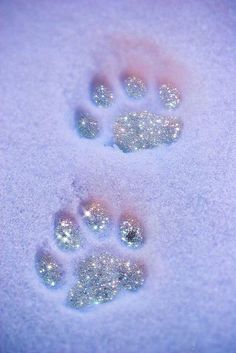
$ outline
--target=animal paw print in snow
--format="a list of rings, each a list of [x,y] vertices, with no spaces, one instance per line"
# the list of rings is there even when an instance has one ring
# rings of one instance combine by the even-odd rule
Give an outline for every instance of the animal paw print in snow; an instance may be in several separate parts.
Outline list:
[[[182,121],[178,118],[172,115],[158,114],[145,110],[138,111],[129,109],[129,111],[122,114],[115,118],[108,117],[112,122],[112,127],[110,132],[111,136],[110,144],[117,147],[124,152],[133,152],[145,149],[151,149],[163,144],[170,144],[179,138],[183,127]],[[116,100],[115,94],[110,86],[107,82],[97,79],[91,84],[91,102],[98,108],[103,109],[104,113],[115,104]],[[76,114],[76,125],[79,135],[84,138],[91,139],[97,138],[102,132],[99,120],[89,112],[79,109]],[[134,103],[143,99],[148,93],[148,87],[144,80],[136,75],[130,74],[121,77],[121,86],[125,95]],[[160,104],[164,110],[169,111],[177,109],[181,102],[181,95],[178,89],[169,83],[164,83],[160,85],[158,92]]]
[[[136,291],[143,286],[145,278],[145,273],[143,265],[136,261],[129,258],[119,256],[108,250],[103,248],[102,250],[97,250],[91,255],[79,260],[76,264],[74,274],[76,278],[75,283],[70,287],[66,296],[66,301],[67,305],[75,309],[79,309],[96,304],[99,304],[112,301],[121,291]],[[60,250],[71,254],[77,250],[82,251],[85,247],[83,227],[95,235],[95,239],[99,241],[106,238],[111,233],[113,224],[112,217],[107,207],[103,203],[92,200],[80,203],[78,215],[74,217],[69,214],[61,213],[55,217],[54,238],[54,242]],[[64,286],[66,279],[66,272],[63,265],[55,251],[42,246],[36,253],[35,258],[35,264],[36,270],[43,284],[49,288],[56,288]],[[122,214],[119,219],[118,224],[118,236],[119,242],[130,249],[138,249],[144,245],[144,228],[140,221],[132,215],[128,214]],[[79,226],[78,217],[84,221]]]

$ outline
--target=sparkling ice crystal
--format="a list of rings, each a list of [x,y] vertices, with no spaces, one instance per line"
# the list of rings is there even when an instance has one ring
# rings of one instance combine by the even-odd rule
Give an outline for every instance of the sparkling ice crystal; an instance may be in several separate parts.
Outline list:
[[[146,87],[144,82],[139,78],[138,78],[135,76],[129,76],[123,81],[124,88],[127,94],[130,98],[139,99],[145,96],[147,91],[147,87]]]
[[[177,108],[179,105],[181,101],[181,95],[177,88],[167,84],[163,84],[160,88],[159,93],[161,101],[166,109],[172,110]]]
[[[47,251],[38,250],[36,254],[35,262],[36,270],[39,276],[42,280],[45,285],[49,287],[54,288],[59,287],[62,282],[64,276],[64,272],[62,266],[56,258],[52,254]]]
[[[119,274],[120,281],[124,289],[130,290],[131,291],[135,291],[141,287],[143,285],[144,281],[144,272],[142,267],[136,263],[132,263],[129,261],[125,261],[120,263]]]
[[[92,201],[82,205],[82,216],[87,226],[94,232],[102,233],[103,232],[107,231],[111,223],[111,218],[109,213],[105,206],[100,203],[101,202]]]
[[[150,149],[164,143],[169,144],[177,140],[181,134],[182,128],[182,123],[178,118],[167,116],[162,116],[146,111],[141,112],[131,112],[118,118],[115,122],[113,127],[114,143],[124,152],[132,152],[144,149]]]
[[[120,221],[119,228],[119,234],[122,242],[129,247],[136,248],[142,246],[144,239],[143,234],[143,230],[141,225],[138,221],[138,220],[133,217],[128,216],[124,216]]]
[[[111,106],[113,102],[114,98],[114,96],[112,92],[109,88],[102,84],[98,84],[94,86],[92,90],[91,97],[94,104],[99,107],[107,108]]]
[[[61,217],[57,222],[55,228],[55,238],[57,243],[59,247],[65,250],[74,250],[80,247],[81,245],[81,238],[79,226],[71,219],[68,217]]]
[[[77,282],[69,291],[67,298],[67,302],[72,308],[79,309],[88,305],[101,304],[107,302],[112,301],[122,289],[129,290],[136,290],[142,286],[144,282],[144,273],[139,265],[112,255],[106,252],[104,252],[98,255],[89,257],[83,261],[81,261],[78,267],[77,278]]]
[[[99,126],[98,121],[91,116],[87,113],[82,112],[78,114],[76,121],[76,125],[80,136],[89,139],[93,139],[97,137],[99,133]]]

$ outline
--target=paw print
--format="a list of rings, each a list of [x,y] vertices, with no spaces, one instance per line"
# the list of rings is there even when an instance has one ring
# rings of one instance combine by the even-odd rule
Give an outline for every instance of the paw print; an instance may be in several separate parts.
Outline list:
[[[182,101],[182,97],[179,89],[168,82],[162,82],[154,93],[159,103],[159,109],[162,113],[155,113],[146,109],[147,97],[150,91],[147,82],[142,78],[131,72],[127,74],[121,74],[117,90],[114,89],[113,85],[104,79],[96,77],[92,82],[90,86],[90,103],[98,111],[92,114],[90,110],[81,107],[76,110],[75,119],[76,130],[81,138],[92,139],[99,139],[105,145],[109,145],[113,147],[117,147],[123,152],[134,152],[146,149],[151,149],[163,144],[170,144],[178,140],[181,134],[183,127],[182,120],[170,112],[177,110]],[[116,91],[121,91],[118,97]],[[104,115],[100,120],[99,116],[100,114]],[[104,131],[108,132],[106,137]]]
[[[102,202],[95,200],[86,200],[80,203],[76,215],[66,212],[59,212],[55,215],[54,220],[53,244],[49,245],[42,244],[35,254],[35,265],[36,271],[42,283],[48,288],[54,289],[63,288],[68,284],[67,277],[70,277],[66,270],[59,252],[66,254],[72,258],[70,267],[71,273],[74,277],[74,283],[68,285],[65,303],[73,309],[80,309],[94,305],[113,301],[119,294],[125,291],[135,292],[144,285],[145,277],[145,271],[144,266],[137,261],[133,257],[121,256],[117,254],[123,249],[138,249],[145,245],[145,238],[143,225],[138,218],[130,214],[121,214],[118,220],[114,221],[112,216],[107,206]],[[112,250],[105,246],[94,246],[93,240],[99,243],[105,241],[109,238],[116,228],[116,236],[120,246],[120,251],[117,251],[117,247]],[[89,247],[93,249],[88,257],[86,249]],[[88,240],[92,238],[92,245]],[[51,250],[56,247],[57,249]]]
[[[183,123],[178,114],[178,110],[183,100],[188,73],[185,67],[174,59],[159,46],[147,40],[137,39],[130,36],[123,37],[112,35],[107,38],[107,46],[100,45],[94,57],[94,72],[91,72],[87,88],[79,87],[75,90],[79,95],[72,93],[75,122],[75,128],[80,138],[95,140],[104,145],[116,148],[125,153],[156,148],[161,145],[168,145],[178,140],[183,130]],[[77,101],[81,102],[78,107]]]

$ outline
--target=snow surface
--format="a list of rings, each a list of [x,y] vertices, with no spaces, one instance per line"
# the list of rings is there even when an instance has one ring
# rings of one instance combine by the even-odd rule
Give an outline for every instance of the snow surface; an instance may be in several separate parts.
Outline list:
[[[201,1],[131,0],[127,1],[61,0],[48,1],[2,0],[0,4],[0,174],[1,228],[0,269],[0,353],[236,353],[236,153],[235,149],[236,131],[236,79],[236,7],[234,1]],[[130,154],[102,145],[101,140],[89,141],[79,138],[74,128],[73,115],[77,106],[87,106],[96,114],[89,101],[89,84],[95,72],[105,63],[110,51],[111,81],[124,63],[118,60],[109,40],[112,36],[142,38],[144,43],[150,41],[183,67],[183,95],[184,101],[178,113],[182,116],[185,126],[181,139],[171,146]],[[71,280],[71,256],[56,250],[52,237],[54,214],[64,208],[76,211],[80,199],[89,197],[104,198],[116,218],[122,210],[134,210],[145,222],[147,242],[141,251],[130,251],[121,247],[114,232],[101,244],[145,262],[148,274],[145,286],[135,294],[120,295],[113,303],[101,305],[84,312],[70,310],[64,304],[66,292]],[[51,247],[62,260],[68,272],[68,285],[56,291],[46,289],[37,277],[34,266],[35,250],[41,245]],[[154,90],[151,90],[147,109],[157,110]],[[100,243],[88,233],[88,254]],[[116,110],[122,110],[122,101],[118,97]],[[104,131],[108,117],[102,116]]]

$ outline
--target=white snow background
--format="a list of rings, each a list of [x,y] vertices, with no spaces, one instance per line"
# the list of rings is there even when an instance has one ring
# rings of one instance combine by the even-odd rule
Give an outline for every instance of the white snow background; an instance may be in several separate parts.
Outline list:
[[[131,0],[127,1],[23,0],[2,0],[0,4],[0,246],[0,353],[236,353],[236,347],[236,128],[236,7],[234,1],[197,1]],[[177,143],[150,151],[128,154],[101,144],[100,140],[91,141],[79,138],[74,128],[73,117],[75,105],[89,105],[88,89],[92,73],[97,70],[94,53],[102,41],[100,51],[109,52],[109,43],[104,39],[111,33],[141,37],[161,44],[188,69],[189,75],[183,96],[184,100],[179,112],[184,122],[183,135]],[[86,312],[74,311],[64,305],[68,284],[57,291],[49,290],[43,286],[35,272],[34,259],[36,248],[45,242],[53,246],[53,218],[56,211],[68,207],[76,211],[79,200],[88,197],[101,197],[108,203],[115,218],[124,208],[133,209],[146,223],[146,243],[142,250],[130,252],[121,247],[114,230],[107,239],[106,245],[142,261],[147,269],[146,284],[140,291],[119,296],[114,302],[97,306]],[[70,282],[71,258],[58,250],[58,255],[64,263]],[[92,238],[89,251],[100,242]],[[147,107],[150,111],[157,109],[154,103]],[[151,90],[152,102],[155,102],[155,93]],[[79,250],[73,257],[79,257]]]

